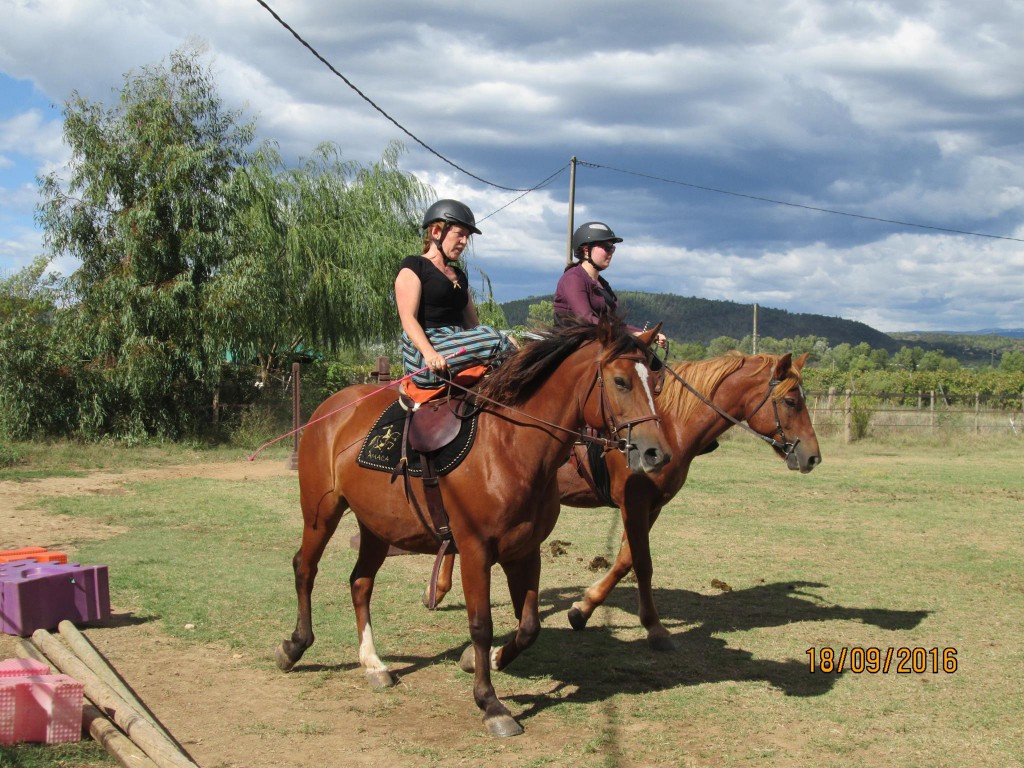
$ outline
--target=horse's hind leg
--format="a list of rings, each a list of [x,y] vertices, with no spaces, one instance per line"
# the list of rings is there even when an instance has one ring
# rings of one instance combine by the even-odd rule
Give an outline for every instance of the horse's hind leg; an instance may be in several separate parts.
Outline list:
[[[397,682],[386,666],[377,655],[373,638],[370,607],[375,577],[387,555],[389,543],[377,537],[360,523],[360,545],[358,557],[350,577],[351,595],[356,619],[359,644],[359,658],[368,680],[373,687],[381,688],[392,686]]]
[[[518,621],[517,629],[511,640],[507,643],[493,656],[493,667],[497,670],[503,670],[521,653],[534,644],[540,631],[538,596],[541,565],[539,549],[530,556],[514,563],[503,564],[516,617]]]
[[[422,599],[424,604],[428,609],[433,610],[439,605],[445,596],[451,589],[453,582],[453,573],[455,558],[454,554],[448,553],[442,559],[442,563],[438,573],[435,592],[433,608],[430,603],[430,586],[429,581]]]
[[[317,518],[306,514],[301,547],[293,557],[293,568],[298,604],[296,627],[290,638],[283,641],[275,651],[275,661],[282,671],[290,671],[314,641],[311,612],[311,595],[318,570],[318,564],[328,543],[336,530],[346,506],[345,502],[339,498],[334,510]]]

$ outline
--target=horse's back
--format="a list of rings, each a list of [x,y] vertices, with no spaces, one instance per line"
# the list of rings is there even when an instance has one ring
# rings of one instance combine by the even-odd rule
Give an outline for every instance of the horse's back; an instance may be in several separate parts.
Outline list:
[[[305,491],[320,492],[335,488],[335,463],[344,454],[352,453],[352,464],[364,437],[368,434],[374,422],[397,396],[392,388],[383,389],[374,385],[359,384],[351,386],[334,393],[315,410],[301,436],[298,459],[300,487]]]

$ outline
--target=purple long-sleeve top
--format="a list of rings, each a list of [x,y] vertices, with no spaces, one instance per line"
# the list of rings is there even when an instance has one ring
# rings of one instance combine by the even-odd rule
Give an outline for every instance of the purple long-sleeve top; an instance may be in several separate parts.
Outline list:
[[[576,316],[596,324],[600,316],[606,312],[615,315],[618,309],[618,301],[608,282],[599,276],[595,281],[584,269],[580,263],[567,269],[559,280],[554,294],[553,305],[556,322],[560,316]],[[634,332],[639,329],[628,326]]]

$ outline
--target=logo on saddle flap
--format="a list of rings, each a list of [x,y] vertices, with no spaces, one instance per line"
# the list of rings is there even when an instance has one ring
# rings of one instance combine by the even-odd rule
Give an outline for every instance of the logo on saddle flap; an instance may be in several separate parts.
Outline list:
[[[384,462],[388,460],[389,456],[395,449],[401,436],[401,432],[395,429],[393,425],[387,425],[386,430],[373,436],[366,444],[364,451],[366,458],[372,461],[377,461]]]

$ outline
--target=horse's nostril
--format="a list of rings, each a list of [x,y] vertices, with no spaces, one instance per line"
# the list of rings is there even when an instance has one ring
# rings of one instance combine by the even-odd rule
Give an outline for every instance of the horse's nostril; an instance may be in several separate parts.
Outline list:
[[[671,458],[670,455],[657,448],[650,448],[645,453],[645,460],[649,466],[658,467],[663,466]]]

